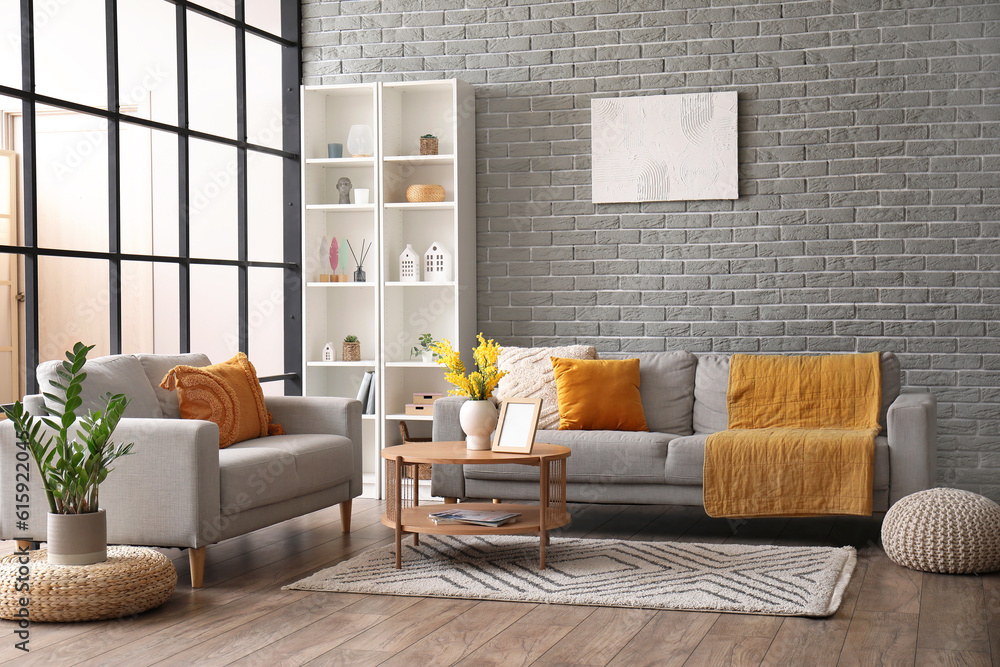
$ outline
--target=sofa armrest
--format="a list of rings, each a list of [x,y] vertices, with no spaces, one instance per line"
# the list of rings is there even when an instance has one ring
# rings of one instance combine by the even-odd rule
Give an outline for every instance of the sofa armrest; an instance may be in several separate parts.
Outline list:
[[[901,393],[889,407],[887,414],[887,437],[889,449],[890,476],[889,506],[910,494],[933,487],[936,483],[937,423],[936,397],[929,393]]]
[[[347,437],[351,440],[354,446],[353,466],[350,487],[351,498],[361,495],[363,487],[363,452],[361,402],[355,399],[333,397],[271,396],[266,396],[265,402],[274,422],[281,424],[287,434],[310,434],[325,433]]]
[[[436,442],[454,441],[463,440],[466,436],[459,423],[459,411],[468,397],[448,396],[435,401],[434,408],[432,430],[432,440]],[[465,497],[465,486],[464,469],[463,465],[435,464],[432,467],[431,494],[435,496],[459,498]]]
[[[135,442],[131,454],[116,460],[106,480],[100,486],[100,505],[108,512],[108,542],[155,546],[199,547],[217,541],[220,509],[218,445],[218,428],[214,423],[200,420],[123,418],[112,437],[115,442]],[[5,500],[0,518],[0,537],[44,541],[46,537],[46,514],[48,510],[40,474],[32,461],[30,536],[16,529],[14,509],[5,499],[14,497],[16,481],[12,464],[17,450],[13,424],[7,421],[0,423],[0,494]]]

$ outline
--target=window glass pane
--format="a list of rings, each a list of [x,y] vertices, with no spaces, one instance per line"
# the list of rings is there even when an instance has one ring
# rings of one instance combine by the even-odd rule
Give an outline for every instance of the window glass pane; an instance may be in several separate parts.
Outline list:
[[[192,3],[225,15],[232,18],[235,18],[235,0],[201,0],[196,3]]]
[[[235,148],[201,140],[192,139],[189,144],[190,208],[190,252],[193,257],[224,259],[237,259],[237,156]]]
[[[275,35],[281,35],[281,11],[280,0],[245,0],[245,17],[247,23]]]
[[[236,90],[235,29],[208,17],[189,11],[187,28],[188,64],[188,100],[191,129],[236,139]]]
[[[148,262],[122,262],[121,269],[122,331],[122,344],[123,352],[129,353],[152,352],[154,348],[153,265]]]
[[[21,63],[21,43],[20,0],[0,0],[0,54],[0,84],[18,88],[22,88]]]
[[[123,253],[150,254],[176,256],[178,251],[178,141],[176,135],[122,122],[120,126],[121,204],[121,241]]]
[[[212,363],[224,362],[239,352],[238,321],[238,273],[236,267],[220,266],[192,265],[190,270],[191,288],[191,310],[190,314],[191,350],[207,354]]]
[[[171,354],[180,352],[180,338],[179,315],[180,302],[179,293],[179,266],[172,264],[154,263],[153,268],[153,314],[154,352],[160,354]]]
[[[176,14],[175,5],[161,0],[129,0],[117,4],[118,17],[119,87],[120,107],[123,112],[134,113],[140,117],[177,125],[177,99]]]
[[[248,155],[248,201],[247,212],[248,234],[248,256],[251,261],[283,261],[283,211],[282,172],[283,158],[250,151]]]
[[[283,122],[281,90],[281,47],[277,44],[249,34],[246,38],[247,100],[247,136],[249,142],[280,149],[282,146]]]
[[[56,108],[39,106],[36,110],[36,157],[38,210],[38,243],[43,247],[98,251],[108,251],[108,125],[105,119]]]
[[[46,95],[92,106],[105,108],[107,103],[106,41],[104,0],[74,0],[70,2],[34,2],[34,39],[36,92]]]
[[[276,375],[284,372],[283,292],[284,271],[280,269],[264,268],[250,268],[248,275],[249,298],[248,305],[248,324],[249,348],[248,355],[255,367],[259,376]]]
[[[106,260],[40,256],[38,261],[39,361],[65,358],[65,352],[72,349],[77,341],[96,346],[88,356],[92,358],[110,354],[110,317],[109,266]]]

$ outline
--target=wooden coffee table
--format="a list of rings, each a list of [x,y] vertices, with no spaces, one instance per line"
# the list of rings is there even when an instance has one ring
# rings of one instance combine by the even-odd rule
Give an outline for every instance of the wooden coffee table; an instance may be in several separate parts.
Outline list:
[[[548,539],[548,531],[568,524],[571,519],[566,509],[566,460],[572,451],[564,446],[536,443],[529,454],[494,452],[490,450],[468,450],[464,441],[408,443],[383,449],[381,455],[386,461],[386,509],[381,523],[395,529],[396,567],[401,569],[401,543],[403,534],[413,534],[414,545],[419,544],[419,533],[457,535],[502,534],[537,534],[540,538],[539,569],[545,569],[545,549]],[[539,468],[539,505],[502,503],[461,503],[460,509],[480,511],[502,510],[522,514],[512,522],[496,527],[467,524],[435,524],[428,513],[442,510],[442,504],[419,505],[419,482],[417,468],[419,464],[460,464],[465,465],[500,464],[527,465]]]

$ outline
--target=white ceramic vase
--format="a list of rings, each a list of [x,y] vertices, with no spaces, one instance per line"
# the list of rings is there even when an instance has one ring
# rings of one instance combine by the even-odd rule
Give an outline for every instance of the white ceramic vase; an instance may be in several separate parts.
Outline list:
[[[468,400],[461,407],[459,417],[460,424],[466,435],[467,450],[489,450],[491,446],[491,436],[498,422],[498,410],[495,404],[489,400]]]

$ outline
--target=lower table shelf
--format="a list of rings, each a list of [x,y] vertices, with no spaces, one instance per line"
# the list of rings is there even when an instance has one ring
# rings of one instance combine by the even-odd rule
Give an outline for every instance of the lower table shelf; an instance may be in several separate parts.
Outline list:
[[[403,508],[402,513],[402,532],[409,533],[460,535],[503,534],[537,534],[540,530],[540,508],[536,505],[477,503],[463,503],[450,505],[432,504]],[[522,514],[512,522],[496,527],[457,523],[437,524],[428,516],[432,512],[437,512],[449,508],[476,511],[495,511],[516,512]],[[569,513],[550,509],[546,517],[546,531],[569,524],[571,518]],[[387,526],[395,528],[395,522],[383,514],[382,523]]]

